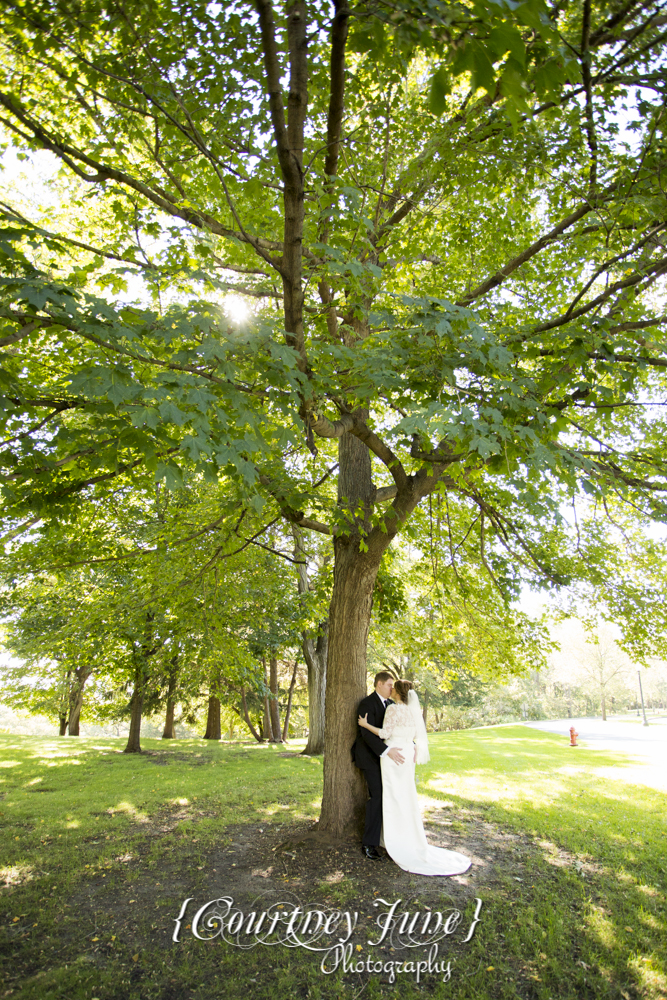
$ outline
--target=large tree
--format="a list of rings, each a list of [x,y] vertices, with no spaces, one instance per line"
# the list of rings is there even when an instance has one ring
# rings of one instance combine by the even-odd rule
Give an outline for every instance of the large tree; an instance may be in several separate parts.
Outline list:
[[[661,375],[667,361],[658,333],[664,325],[657,293],[665,270],[664,16],[658,3],[567,0],[548,8],[544,3],[348,2],[225,3],[4,0],[1,121],[18,146],[54,153],[69,180],[67,214],[53,209],[37,217],[13,203],[1,251],[9,269],[3,297],[8,476],[9,536],[60,511],[100,483],[144,466],[173,484],[185,462],[212,479],[221,469],[240,478],[249,504],[332,539],[335,569],[329,624],[322,831],[338,836],[354,831],[363,804],[364,784],[350,761],[355,702],[365,693],[367,639],[374,585],[384,552],[429,495],[476,508],[475,531],[481,559],[493,576],[490,552],[504,544],[552,586],[566,581],[570,565],[542,543],[565,497],[614,492],[662,517],[665,488]],[[230,289],[258,300],[254,318],[241,330],[226,320],[220,302]],[[127,271],[147,289],[141,307],[126,303]]]

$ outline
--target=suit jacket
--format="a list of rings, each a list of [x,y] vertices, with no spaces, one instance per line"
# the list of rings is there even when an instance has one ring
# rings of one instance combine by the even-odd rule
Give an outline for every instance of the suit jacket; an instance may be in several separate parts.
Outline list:
[[[383,740],[368,730],[358,726],[357,736],[352,748],[352,759],[359,768],[379,766],[379,758],[387,748]],[[358,714],[362,716],[367,715],[367,721],[378,728],[382,728],[386,709],[379,695],[374,691],[360,702],[358,708]],[[390,698],[387,704],[393,704]]]

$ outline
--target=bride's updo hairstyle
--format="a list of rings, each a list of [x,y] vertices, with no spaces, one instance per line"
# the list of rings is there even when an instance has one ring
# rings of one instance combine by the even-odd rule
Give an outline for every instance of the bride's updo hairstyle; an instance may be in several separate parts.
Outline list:
[[[407,703],[408,695],[409,691],[415,689],[412,681],[404,679],[394,681],[392,693],[396,693],[400,699],[400,702]]]

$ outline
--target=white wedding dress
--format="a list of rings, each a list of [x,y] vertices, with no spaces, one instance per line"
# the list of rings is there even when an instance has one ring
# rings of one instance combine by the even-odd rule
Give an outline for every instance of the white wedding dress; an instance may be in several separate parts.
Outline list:
[[[471,866],[471,860],[462,854],[431,846],[427,842],[420,811],[415,782],[415,744],[417,749],[417,763],[426,763],[429,759],[426,731],[415,692],[409,691],[408,704],[401,703],[391,704],[387,708],[379,735],[391,747],[400,748],[405,759],[403,764],[397,764],[386,754],[380,758],[382,779],[383,809],[383,841],[388,854],[404,870],[415,874],[443,876],[461,874]]]

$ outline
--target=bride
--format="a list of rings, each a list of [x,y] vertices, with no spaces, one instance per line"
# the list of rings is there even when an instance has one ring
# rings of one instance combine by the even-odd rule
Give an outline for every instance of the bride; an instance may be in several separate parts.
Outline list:
[[[451,875],[464,873],[470,866],[472,861],[462,854],[431,846],[427,843],[420,812],[415,781],[415,763],[424,764],[430,760],[427,736],[418,698],[410,680],[398,680],[393,684],[392,697],[397,697],[400,701],[388,705],[381,729],[369,724],[366,716],[357,718],[359,725],[383,739],[388,746],[405,750],[414,743],[414,753],[407,753],[405,762],[397,765],[386,752],[380,759],[382,779],[383,824],[384,846],[392,859],[404,870],[421,875]]]

